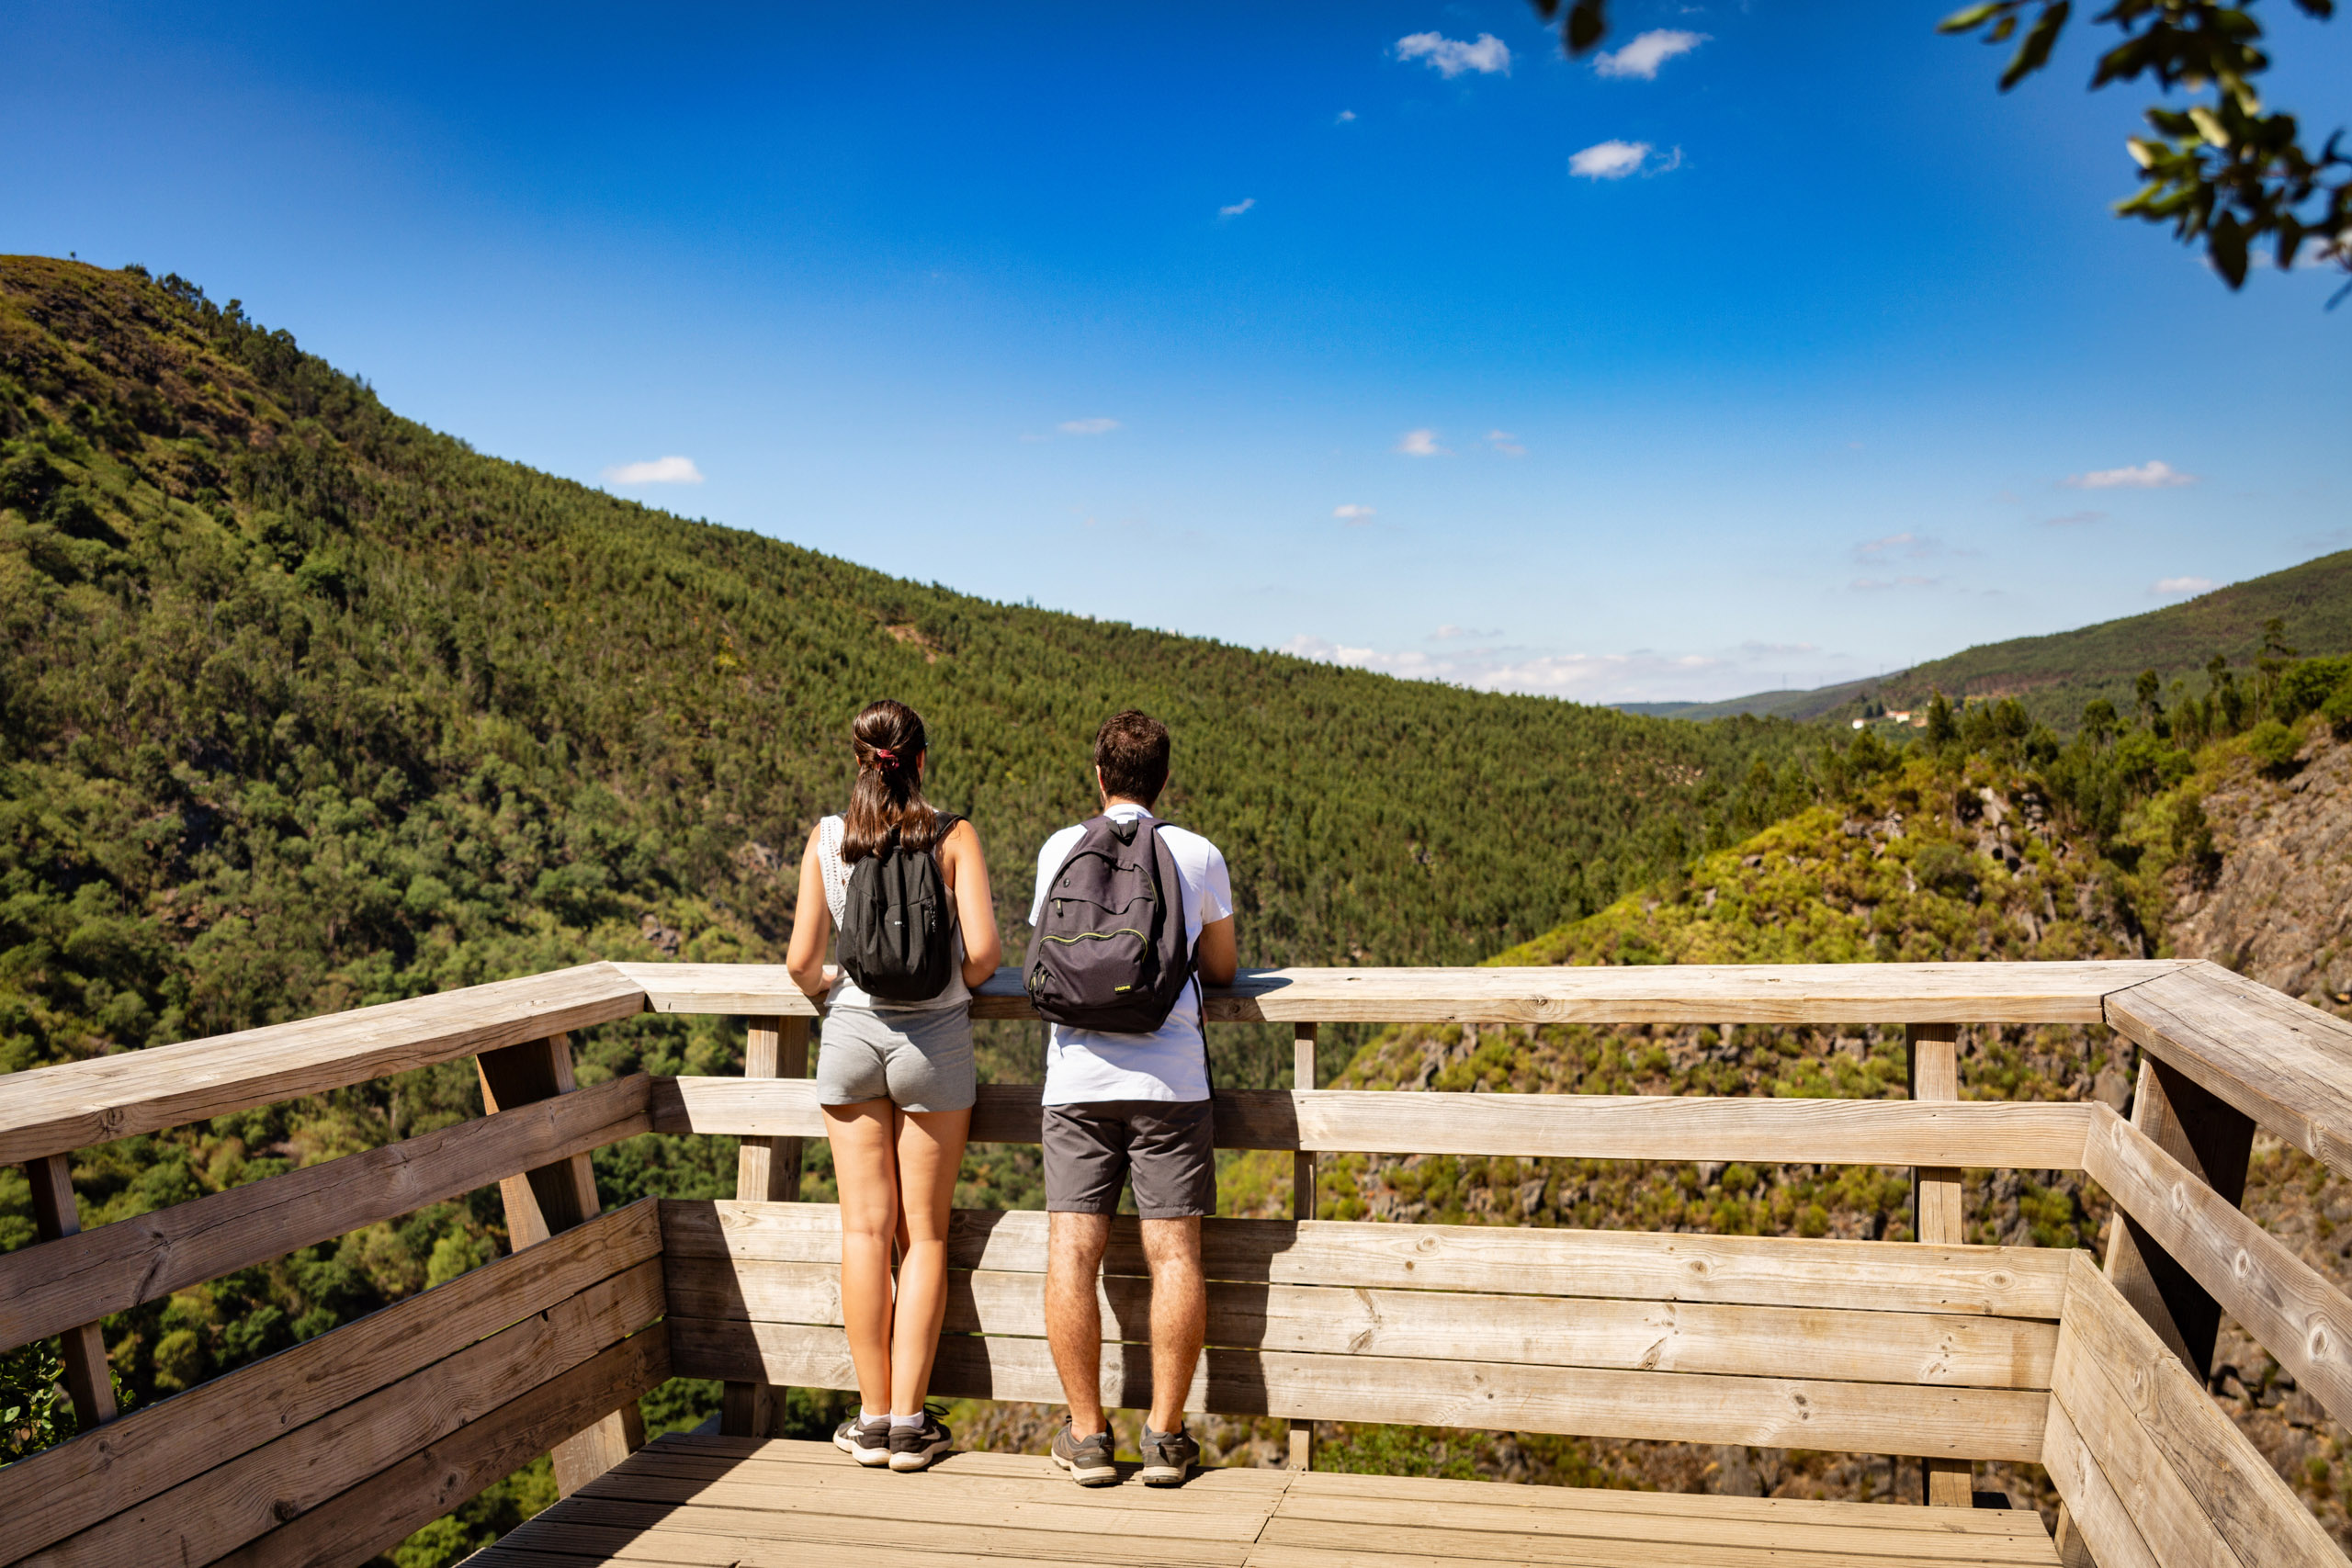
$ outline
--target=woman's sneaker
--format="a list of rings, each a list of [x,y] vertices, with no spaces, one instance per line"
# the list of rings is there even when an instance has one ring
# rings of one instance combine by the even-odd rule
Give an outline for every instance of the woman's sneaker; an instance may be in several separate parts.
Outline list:
[[[1050,1452],[1053,1462],[1083,1486],[1098,1486],[1115,1483],[1119,1477],[1114,1461],[1113,1438],[1109,1431],[1081,1439],[1076,1438],[1068,1419],[1053,1439]]]
[[[1139,1478],[1147,1486],[1180,1486],[1199,1459],[1200,1447],[1181,1425],[1173,1433],[1158,1433],[1146,1426],[1140,1444],[1142,1463]]]
[[[893,1426],[888,1432],[888,1465],[896,1472],[919,1471],[930,1465],[934,1460],[949,1451],[952,1440],[951,1432],[926,1408],[920,1425],[915,1427]]]
[[[891,1458],[891,1428],[888,1415],[867,1421],[854,1416],[841,1423],[833,1437],[833,1444],[862,1465],[872,1467],[888,1463]]]

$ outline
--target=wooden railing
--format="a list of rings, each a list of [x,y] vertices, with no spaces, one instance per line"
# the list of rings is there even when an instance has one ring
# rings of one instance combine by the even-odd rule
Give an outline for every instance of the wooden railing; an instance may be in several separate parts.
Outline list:
[[[748,1304],[687,1310],[680,1282],[715,1301],[747,1273],[696,1272],[721,1213],[639,1204],[599,1216],[587,1154],[647,1130],[741,1137],[738,1203],[755,1219],[797,1196],[800,1141],[823,1133],[807,1069],[809,1004],[776,966],[602,964],[324,1018],[0,1077],[0,1156],[32,1175],[40,1241],[0,1258],[0,1347],[59,1337],[83,1434],[0,1472],[0,1562],[355,1562],[550,1450],[568,1494],[639,1442],[635,1398],[674,1371],[727,1371],[727,1429],[770,1431],[778,1366]],[[2352,1027],[2203,963],[1267,971],[1208,996],[1211,1021],[1291,1023],[1300,1037],[1300,1089],[1220,1094],[1218,1142],[1294,1154],[1300,1204],[1311,1201],[1313,1156],[1324,1153],[1894,1165],[1916,1170],[1917,1258],[1928,1268],[1871,1264],[1880,1244],[1740,1242],[1815,1282],[1753,1298],[1762,1312],[1809,1313],[1807,1291],[1855,1294],[1853,1317],[1996,1310],[2016,1323],[1999,1445],[1972,1447],[1952,1417],[1917,1422],[1926,1501],[1965,1504],[1971,1457],[2040,1457],[2068,1502],[2067,1547],[2106,1562],[2343,1562],[2284,1485],[2202,1392],[2221,1313],[2242,1324],[2338,1420],[2352,1422],[2352,1302],[2236,1208],[2256,1125],[2352,1175]],[[1336,1091],[1311,1088],[1313,1031],[1333,1022],[1670,1023],[1906,1025],[1913,1099],[1902,1101]],[[114,1416],[96,1324],[110,1314],[496,1182],[516,1251],[450,1282],[130,1416]],[[75,1149],[469,1055],[481,1063],[485,1117],[82,1233],[67,1174]],[[2100,1106],[1964,1100],[1952,1025],[2104,1022],[2142,1048],[2142,1079],[2131,1122]],[[2103,1275],[2086,1261],[1962,1245],[1961,1169],[2079,1169],[2117,1202]],[[569,1035],[647,1010],[749,1019],[745,1076],[571,1082]],[[1294,1258],[1222,1310],[1264,1335],[1266,1292],[1335,1288],[1308,1266],[1406,1228],[1322,1225],[1229,1233],[1244,1254]],[[1297,1346],[1209,1371],[1301,1431],[1318,1408],[1314,1358],[1347,1355],[1353,1337],[1300,1329]],[[1526,1272],[1417,1288],[1552,1292],[1600,1325],[1605,1300],[1703,1303],[1707,1292],[1652,1258],[1653,1286],[1581,1290]],[[1653,1400],[1627,1434],[1733,1441],[1657,1380],[1607,1386],[1609,1401]],[[1467,1405],[1361,1381],[1321,1418],[1423,1420]],[[984,1089],[974,1141],[1035,1141],[1041,1118],[1035,1085]],[[1556,1376],[1550,1430],[1612,1430],[1593,1391],[1611,1349],[1594,1371]],[[2000,1309],[1931,1300],[2010,1277],[2045,1281]],[[1889,1439],[1901,1406],[1863,1400],[1841,1434]],[[1030,1016],[1010,971],[979,992],[979,1017]],[[963,1333],[1018,1326],[976,1294]],[[1018,1294],[1023,1266],[1000,1252],[982,1283]],[[1409,1355],[1382,1361],[1382,1378],[1453,1375]],[[1551,1232],[1582,1269],[1604,1244]],[[1695,1350],[1692,1377],[1741,1375]],[[1106,1278],[1109,1322],[1132,1288]],[[1026,1220],[982,1227],[1008,1247]]]

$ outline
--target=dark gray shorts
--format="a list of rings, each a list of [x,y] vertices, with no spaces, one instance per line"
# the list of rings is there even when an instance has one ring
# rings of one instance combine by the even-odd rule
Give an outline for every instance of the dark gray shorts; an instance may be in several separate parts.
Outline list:
[[[1214,1215],[1216,1206],[1212,1100],[1194,1101],[1123,1100],[1044,1107],[1043,1145],[1047,1211],[1114,1215],[1122,1189],[1131,1177],[1138,1215],[1148,1220]]]

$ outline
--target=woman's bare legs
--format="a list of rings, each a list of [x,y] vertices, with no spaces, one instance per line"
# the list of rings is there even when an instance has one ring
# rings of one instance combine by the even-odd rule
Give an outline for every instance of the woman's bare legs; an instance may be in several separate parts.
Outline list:
[[[945,1242],[954,1192],[972,1113],[967,1110],[951,1112],[900,1111],[897,1134],[897,1158],[902,1243],[895,1325],[890,1346],[890,1409],[894,1415],[914,1415],[922,1411],[944,1314],[945,1293]],[[862,1385],[865,1382],[865,1361],[857,1362]],[[844,1308],[849,1294],[844,1269]]]
[[[890,1408],[892,1386],[892,1244],[900,1226],[896,1144],[897,1108],[886,1098],[823,1108],[837,1179],[842,1233],[841,1297],[845,1328],[864,1408],[876,1413]]]

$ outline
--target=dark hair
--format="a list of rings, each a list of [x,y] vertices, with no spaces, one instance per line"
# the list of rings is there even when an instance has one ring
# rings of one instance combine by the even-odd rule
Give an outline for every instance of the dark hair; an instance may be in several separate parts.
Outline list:
[[[920,765],[928,745],[922,719],[910,708],[896,700],[883,699],[868,705],[852,723],[852,743],[859,769],[845,813],[842,858],[850,864],[879,851],[895,827],[900,849],[919,853],[933,849],[939,813],[922,797]]]
[[[1155,804],[1168,779],[1170,751],[1170,736],[1166,725],[1137,710],[1128,709],[1116,714],[1102,723],[1096,737],[1094,757],[1106,795],[1139,801],[1148,808]]]

